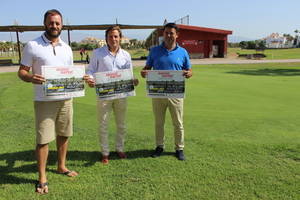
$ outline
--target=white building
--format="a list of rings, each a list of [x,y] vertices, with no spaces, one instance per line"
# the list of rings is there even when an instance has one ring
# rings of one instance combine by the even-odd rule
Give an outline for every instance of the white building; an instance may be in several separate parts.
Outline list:
[[[106,45],[106,41],[102,39],[100,39],[93,37],[88,37],[84,38],[81,42],[81,43],[86,44],[96,44],[100,47],[104,47],[102,46]],[[130,38],[124,37],[122,37],[120,43],[123,44],[130,44]]]
[[[130,44],[130,39],[126,37],[122,37],[120,43],[123,44]]]
[[[100,47],[104,46],[105,44],[106,46],[106,41],[102,39],[100,39],[93,37],[88,37],[84,39],[81,41],[81,43],[86,44],[96,44]]]
[[[293,46],[293,41],[288,41],[286,37],[282,36],[281,37],[279,33],[272,33],[272,34],[263,39],[266,43],[266,47],[269,48],[292,48]]]

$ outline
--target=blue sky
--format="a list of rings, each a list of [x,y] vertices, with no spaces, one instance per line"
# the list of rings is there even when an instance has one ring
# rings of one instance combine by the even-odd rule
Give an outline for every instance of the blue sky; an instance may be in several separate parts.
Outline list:
[[[262,38],[273,32],[294,34],[294,30],[300,29],[300,0],[275,0],[271,1],[267,0],[253,0],[249,1],[241,0],[156,0],[149,1],[137,0],[117,1],[85,0],[53,0],[49,1],[35,0],[28,0],[24,1],[14,0],[1,0],[1,9],[0,26],[11,25],[16,21],[21,25],[42,25],[44,11],[55,8],[61,11],[64,17],[64,23],[68,23],[72,25],[91,24],[110,24],[115,22],[117,17],[119,24],[154,25],[158,25],[162,24],[164,20],[173,21],[187,15],[190,15],[190,25],[224,29],[233,31],[233,36],[254,39]],[[77,41],[87,36],[95,36],[99,38],[103,38],[103,31],[72,31],[72,39]],[[148,30],[132,30],[128,31],[124,30],[125,36],[132,38],[145,39],[151,31]],[[31,33],[21,33],[21,40],[25,41],[40,34],[40,33],[29,32]],[[0,32],[0,40],[15,40],[15,34],[3,33]],[[65,38],[65,33],[62,37]]]

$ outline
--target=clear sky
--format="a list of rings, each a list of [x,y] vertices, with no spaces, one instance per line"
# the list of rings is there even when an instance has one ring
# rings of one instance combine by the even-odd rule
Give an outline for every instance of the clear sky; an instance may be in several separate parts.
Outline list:
[[[60,10],[63,15],[65,24],[75,25],[90,24],[110,24],[115,23],[117,18],[119,24],[150,25],[161,25],[166,18],[170,22],[176,20],[186,15],[190,15],[190,25],[229,30],[233,30],[233,36],[251,39],[257,39],[262,38],[274,32],[294,34],[294,30],[300,29],[300,0],[251,0],[249,1],[243,0],[150,0],[152,1],[134,0],[121,1],[115,0],[51,0],[47,1],[39,0],[1,0],[0,26],[9,25],[13,25],[16,20],[19,25],[42,25],[43,15],[46,10],[54,8]],[[72,39],[77,41],[87,36],[95,36],[99,38],[103,38],[103,31],[72,31]],[[126,37],[132,38],[145,39],[151,31],[147,30],[132,30],[130,31],[124,31]],[[0,40],[15,40],[15,34],[3,33],[0,32]],[[29,32],[21,34],[21,40],[25,41],[40,33]]]

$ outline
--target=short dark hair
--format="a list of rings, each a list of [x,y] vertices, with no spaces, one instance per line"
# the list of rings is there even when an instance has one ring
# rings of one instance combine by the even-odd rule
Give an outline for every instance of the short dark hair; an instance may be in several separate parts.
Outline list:
[[[174,23],[168,23],[164,25],[163,30],[165,30],[167,28],[174,28],[176,31],[177,33],[179,30],[178,26]]]
[[[115,25],[116,26],[112,26],[107,29],[106,28],[105,34],[105,38],[106,40],[110,31],[117,30],[119,33],[120,38],[124,37],[122,36],[122,32],[119,26]]]
[[[61,13],[57,10],[56,9],[52,9],[47,11],[46,12],[44,15],[44,25],[49,14],[50,15],[59,15],[61,17],[61,21],[63,22],[63,18]]]

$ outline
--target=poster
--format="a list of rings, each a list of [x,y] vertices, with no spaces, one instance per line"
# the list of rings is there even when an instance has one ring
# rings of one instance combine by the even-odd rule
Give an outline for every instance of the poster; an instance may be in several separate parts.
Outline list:
[[[157,98],[184,98],[185,90],[185,79],[183,75],[183,71],[167,70],[150,70],[149,72],[148,70],[146,85],[147,83],[147,95],[148,97]]]
[[[106,100],[122,98],[130,96],[135,96],[134,86],[133,81],[133,74],[131,69],[126,69],[124,70],[113,71],[107,72],[98,72],[94,74],[95,78],[96,86],[95,84],[96,92],[96,93],[100,99]]]
[[[62,96],[68,98],[84,96],[84,82],[83,77],[85,73],[85,67],[80,65],[75,65],[77,66],[42,66],[42,74],[45,78],[45,82],[43,85],[43,89],[45,96],[51,97],[51,99],[55,99],[56,96],[59,100]]]

